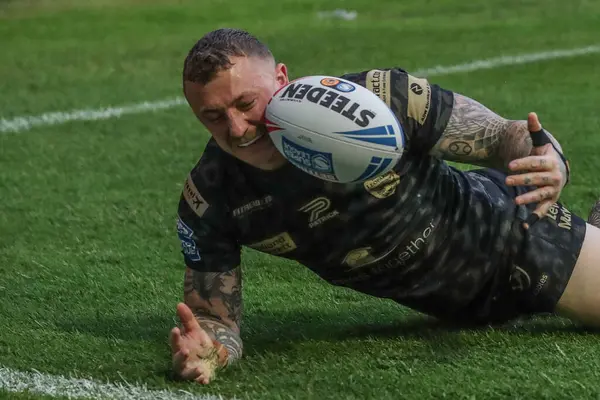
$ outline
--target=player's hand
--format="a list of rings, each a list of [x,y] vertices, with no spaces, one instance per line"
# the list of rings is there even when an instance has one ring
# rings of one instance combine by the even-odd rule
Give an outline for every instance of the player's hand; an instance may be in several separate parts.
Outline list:
[[[506,184],[512,186],[535,186],[536,189],[517,197],[514,202],[520,205],[532,203],[539,203],[531,217],[524,225],[527,230],[531,224],[545,216],[550,208],[559,198],[562,190],[567,181],[566,167],[560,156],[550,142],[539,147],[533,147],[529,156],[524,158],[513,160],[509,165],[509,170],[521,173],[506,177]],[[530,133],[540,131],[542,127],[536,114],[531,112],[528,117],[528,129]]]
[[[172,353],[172,361],[174,370],[178,377],[185,380],[192,380],[202,384],[208,384],[215,375],[218,365],[218,353],[211,338],[201,327],[190,308],[184,303],[177,304],[177,313],[182,325],[182,329],[176,327],[171,330],[170,338],[170,342]]]

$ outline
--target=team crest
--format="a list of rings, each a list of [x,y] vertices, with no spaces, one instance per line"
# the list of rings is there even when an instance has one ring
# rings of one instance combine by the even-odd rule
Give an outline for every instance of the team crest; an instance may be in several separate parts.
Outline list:
[[[385,174],[368,180],[364,182],[364,186],[367,191],[372,195],[377,198],[381,199],[386,198],[392,195],[396,192],[396,189],[400,182],[400,176],[394,171],[390,171]]]

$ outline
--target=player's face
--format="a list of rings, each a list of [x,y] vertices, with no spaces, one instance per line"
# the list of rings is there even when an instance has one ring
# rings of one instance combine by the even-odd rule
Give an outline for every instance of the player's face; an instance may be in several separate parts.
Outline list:
[[[286,160],[277,150],[267,132],[263,119],[266,105],[277,90],[289,82],[285,65],[281,64],[275,65],[271,62],[255,58],[235,57],[230,59],[234,65],[229,69],[219,72],[214,79],[204,85],[187,81],[183,83],[187,99],[196,116],[206,127],[222,149],[241,160],[260,169],[273,170],[285,164]]]

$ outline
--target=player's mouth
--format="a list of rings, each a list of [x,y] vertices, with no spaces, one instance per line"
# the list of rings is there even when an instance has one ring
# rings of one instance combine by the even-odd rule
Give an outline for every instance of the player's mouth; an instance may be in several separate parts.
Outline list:
[[[253,134],[249,134],[243,137],[240,141],[241,143],[238,144],[237,147],[242,148],[246,148],[252,145],[260,140],[266,134],[266,130],[261,129],[257,129],[255,133]],[[251,136],[254,135],[254,137]]]

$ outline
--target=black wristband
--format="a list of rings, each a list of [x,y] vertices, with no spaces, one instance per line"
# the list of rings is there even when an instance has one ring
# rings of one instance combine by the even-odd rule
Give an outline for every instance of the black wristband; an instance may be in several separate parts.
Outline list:
[[[530,135],[532,139],[532,143],[534,147],[540,147],[548,143],[552,143],[549,137],[544,129],[534,132],[530,132]]]

